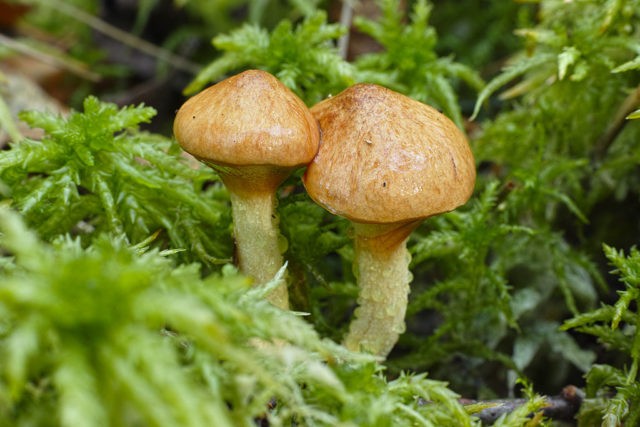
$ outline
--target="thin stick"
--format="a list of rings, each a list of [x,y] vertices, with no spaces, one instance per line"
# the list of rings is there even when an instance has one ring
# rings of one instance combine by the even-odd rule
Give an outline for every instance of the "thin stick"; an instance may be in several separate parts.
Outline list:
[[[338,52],[341,58],[346,60],[348,53],[349,44],[350,40],[350,31],[353,15],[353,7],[350,0],[343,0],[342,5],[340,19],[340,25],[346,28],[345,34],[339,38],[338,43]]]
[[[609,126],[596,144],[593,151],[593,161],[597,164],[604,158],[609,148],[613,143],[617,137],[622,131],[627,123],[628,123],[627,116],[636,109],[640,103],[640,86],[638,86],[627,96],[618,109]]]
[[[7,36],[0,34],[0,44],[1,44],[14,51],[24,54],[41,62],[55,67],[64,69],[83,78],[93,82],[98,82],[102,78],[97,74],[85,69],[81,64],[76,63],[76,61],[66,60],[41,51],[25,43],[19,41]]]
[[[197,74],[201,67],[197,64],[192,62],[165,49],[161,48],[138,37],[109,24],[102,20],[78,8],[67,3],[56,0],[48,0],[48,4],[57,10],[86,24],[97,31],[123,43],[124,44],[170,64],[175,68],[193,74]]]
[[[544,416],[552,419],[556,421],[569,421],[574,419],[585,399],[584,391],[572,385],[565,386],[560,394],[556,396],[545,397],[546,404],[543,410]],[[512,412],[521,406],[527,403],[527,399],[506,399],[482,401],[470,400],[463,399],[461,402],[466,408],[477,405],[485,407],[472,415],[479,418],[484,425],[491,425],[501,416]]]

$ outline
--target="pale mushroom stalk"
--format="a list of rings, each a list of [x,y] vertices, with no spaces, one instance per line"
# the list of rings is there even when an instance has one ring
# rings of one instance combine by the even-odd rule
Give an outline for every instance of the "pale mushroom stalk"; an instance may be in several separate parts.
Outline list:
[[[282,254],[283,250],[282,239],[278,225],[276,189],[279,184],[270,180],[262,180],[265,184],[258,191],[254,188],[250,188],[237,182],[237,178],[218,171],[229,192],[233,218],[234,236],[236,243],[236,255],[239,269],[244,273],[254,278],[257,283],[266,283],[274,278],[284,262]],[[282,284],[277,287],[267,296],[267,300],[276,306],[285,309],[289,308],[288,295],[286,284]]]
[[[255,194],[245,197],[234,193],[230,193],[234,223],[234,235],[237,247],[237,257],[240,270],[252,277],[259,283],[266,283],[274,277],[283,264],[283,257],[280,250],[278,222],[275,213],[275,198],[273,194]],[[287,286],[279,285],[267,298],[270,302],[281,308],[288,308]]]
[[[405,331],[405,317],[409,291],[409,284],[412,278],[409,268],[411,257],[405,246],[409,235],[418,223],[409,223],[399,227],[395,225],[390,229],[376,225],[354,223],[355,235],[354,240],[355,254],[354,263],[359,286],[358,307],[355,311],[355,317],[344,340],[344,344],[348,349],[358,351],[364,350],[377,354],[388,354],[391,350],[401,334]]]

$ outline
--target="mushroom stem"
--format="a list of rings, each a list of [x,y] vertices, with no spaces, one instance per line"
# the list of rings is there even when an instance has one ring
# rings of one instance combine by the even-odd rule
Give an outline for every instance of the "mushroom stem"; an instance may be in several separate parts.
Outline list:
[[[353,351],[366,351],[384,357],[389,353],[397,341],[400,334],[406,330],[404,320],[408,302],[409,284],[412,278],[409,268],[411,257],[406,248],[406,243],[409,235],[418,223],[407,223],[387,231],[383,225],[355,224],[355,257],[354,262],[359,287],[358,306],[355,312],[355,317],[344,340],[344,346]]]
[[[230,198],[232,207],[238,264],[240,271],[255,279],[256,284],[263,284],[272,280],[283,264],[283,258],[280,246],[280,236],[277,216],[275,211],[276,199],[274,192],[238,193],[230,190]],[[283,283],[273,290],[266,298],[274,305],[285,310],[289,308],[287,286]]]

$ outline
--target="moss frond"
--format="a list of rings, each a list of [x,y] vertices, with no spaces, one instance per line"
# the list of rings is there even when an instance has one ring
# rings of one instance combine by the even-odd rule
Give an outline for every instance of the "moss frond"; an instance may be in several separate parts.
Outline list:
[[[84,102],[84,112],[73,111],[66,117],[40,112],[23,112],[20,117],[26,122],[45,131],[42,141],[26,140],[14,144],[0,155],[0,177],[10,190],[10,202],[44,238],[49,239],[71,232],[88,241],[94,236],[106,231],[119,235],[123,233],[130,242],[137,242],[160,230],[165,231],[158,242],[176,249],[184,249],[184,259],[198,259],[208,262],[229,257],[231,240],[227,229],[229,221],[225,199],[216,193],[216,176],[205,168],[197,169],[191,167],[171,140],[139,130],[139,125],[148,122],[155,114],[155,110],[141,105],[119,108],[113,104],[101,102],[96,97],[88,97]],[[193,223],[208,229],[208,236],[191,232]],[[209,190],[203,191],[204,185],[209,185]]]

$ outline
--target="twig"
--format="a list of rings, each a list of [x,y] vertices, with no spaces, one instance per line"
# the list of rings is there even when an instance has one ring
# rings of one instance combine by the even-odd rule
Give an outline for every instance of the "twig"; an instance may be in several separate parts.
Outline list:
[[[48,4],[57,10],[70,16],[81,22],[85,23],[95,30],[123,43],[124,44],[170,64],[175,68],[193,74],[197,74],[200,70],[200,66],[192,62],[165,49],[159,47],[138,37],[109,24],[102,20],[68,3],[57,0],[48,0]]]
[[[353,7],[350,0],[342,0],[342,5],[340,17],[340,25],[346,28],[345,34],[339,38],[338,43],[338,52],[341,58],[346,60],[348,53],[349,44],[350,40],[350,31],[353,15]]]
[[[98,74],[92,72],[86,69],[81,65],[71,60],[65,60],[50,54],[41,51],[25,43],[19,41],[7,36],[0,34],[0,44],[12,50],[29,56],[41,62],[55,67],[64,69],[83,78],[93,82],[98,82],[101,78]]]
[[[547,404],[543,410],[544,416],[557,421],[566,421],[573,420],[578,412],[585,397],[583,391],[573,385],[565,386],[559,396],[545,397]],[[461,401],[465,405],[475,405],[488,406],[472,415],[479,418],[483,424],[489,425],[495,422],[500,416],[510,413],[519,407],[527,403],[527,399],[501,399],[497,400],[482,401],[468,400]]]
[[[599,139],[594,148],[592,157],[593,163],[597,165],[604,157],[612,144],[628,122],[627,116],[636,109],[640,103],[640,86],[638,86],[627,96],[618,109],[611,123],[603,134]]]

